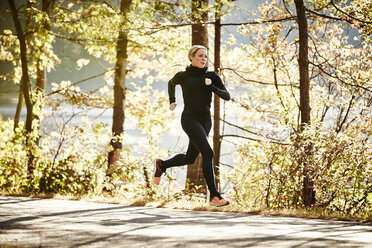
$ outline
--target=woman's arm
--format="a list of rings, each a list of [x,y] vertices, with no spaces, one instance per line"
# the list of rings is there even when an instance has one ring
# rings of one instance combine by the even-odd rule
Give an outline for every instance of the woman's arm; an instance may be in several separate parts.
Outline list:
[[[227,101],[230,100],[230,95],[228,91],[226,89],[220,77],[215,73],[214,73],[211,81],[212,81],[209,85],[209,86],[211,89],[211,91],[218,95],[221,98]],[[207,79],[206,77],[206,83],[208,86],[207,81],[208,77]]]
[[[179,81],[180,73],[179,71],[178,73],[176,73],[174,77],[168,82],[168,91],[170,105],[171,104],[176,102],[175,93],[175,89],[176,85],[180,83]]]

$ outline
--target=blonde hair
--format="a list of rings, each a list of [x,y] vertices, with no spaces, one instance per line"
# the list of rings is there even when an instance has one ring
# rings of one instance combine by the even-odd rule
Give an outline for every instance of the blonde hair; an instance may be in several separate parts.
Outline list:
[[[188,55],[188,57],[191,62],[191,57],[194,57],[197,52],[199,49],[203,49],[207,51],[207,48],[201,45],[196,45],[192,46],[189,50]]]

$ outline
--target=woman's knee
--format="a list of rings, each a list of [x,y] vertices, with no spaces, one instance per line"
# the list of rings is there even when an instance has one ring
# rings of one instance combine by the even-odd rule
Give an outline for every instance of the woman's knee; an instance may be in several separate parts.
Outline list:
[[[197,157],[191,156],[193,157],[186,157],[185,159],[185,163],[188,164],[193,164],[195,162],[196,158]]]
[[[206,150],[202,152],[202,155],[204,159],[213,159],[214,154],[214,150],[213,152],[212,148],[207,148],[209,149],[204,149]]]

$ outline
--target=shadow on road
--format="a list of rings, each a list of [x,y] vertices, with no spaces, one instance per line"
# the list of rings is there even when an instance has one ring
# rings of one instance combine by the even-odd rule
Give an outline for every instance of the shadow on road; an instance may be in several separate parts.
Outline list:
[[[363,238],[372,237],[372,226],[350,222],[300,219],[295,218],[237,214],[233,213],[193,211],[158,208],[138,207],[71,201],[61,201],[47,199],[0,197],[0,245],[6,243],[12,239],[17,240],[18,244],[25,245],[76,247],[106,246],[147,247],[212,247],[216,246],[229,247],[266,247],[270,246],[289,247],[369,247]],[[3,236],[7,235],[8,239]]]

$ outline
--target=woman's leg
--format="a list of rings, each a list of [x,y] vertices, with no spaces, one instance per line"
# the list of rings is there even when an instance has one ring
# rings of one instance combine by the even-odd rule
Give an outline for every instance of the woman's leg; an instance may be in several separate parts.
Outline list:
[[[203,174],[210,192],[210,205],[219,207],[228,205],[230,202],[222,198],[216,187],[214,173],[213,164],[212,162],[214,153],[208,142],[207,137],[211,128],[211,120],[209,116],[202,118],[196,118],[192,116],[182,115],[181,121],[182,127],[190,139],[188,149],[186,154],[179,154],[168,160],[162,161],[160,159],[156,159],[154,173],[154,181],[158,186],[160,183],[160,178],[163,172],[168,168],[175,166],[179,166],[193,163],[195,160],[199,152],[202,154],[202,166]]]
[[[199,152],[191,142],[190,140],[189,143],[188,148],[186,154],[178,154],[171,158],[172,159],[165,160],[160,163],[160,168],[164,171],[169,168],[177,166],[181,166],[194,163],[194,162],[197,157],[199,153]]]
[[[211,126],[211,121],[209,115],[207,118],[199,120],[191,117],[186,117],[182,118],[182,126],[184,130],[188,136],[192,144],[196,149],[198,151],[202,154],[202,166],[203,174],[207,184],[210,194],[211,198],[215,196],[220,196],[219,192],[218,192],[216,187],[214,174],[213,163],[212,164],[214,154],[212,148],[211,148],[207,139],[207,134],[208,136]]]

